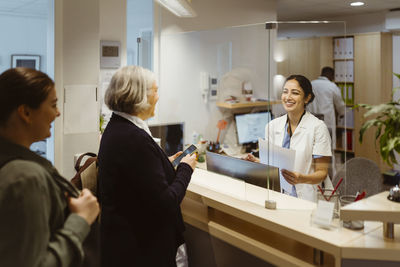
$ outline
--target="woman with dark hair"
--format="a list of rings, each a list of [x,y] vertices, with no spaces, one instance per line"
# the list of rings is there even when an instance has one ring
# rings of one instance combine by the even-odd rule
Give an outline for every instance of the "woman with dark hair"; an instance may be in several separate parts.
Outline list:
[[[326,124],[305,110],[306,105],[313,101],[314,95],[310,81],[305,77],[301,75],[291,75],[286,79],[281,98],[283,106],[287,114],[273,120],[266,125],[266,140],[275,145],[296,150],[295,171],[281,170],[281,185],[289,183],[291,185],[289,191],[288,186],[282,189],[283,193],[316,202],[317,185],[324,183],[325,188],[332,188],[332,184],[328,175],[328,168],[330,163],[331,151],[331,140]],[[260,161],[252,155],[247,155],[247,159],[251,161]]]
[[[50,136],[51,123],[60,115],[57,106],[57,98],[53,81],[45,73],[27,68],[14,68],[3,72],[0,76],[0,246],[0,266],[80,266],[83,258],[82,243],[89,231],[89,225],[94,221],[98,214],[99,208],[96,198],[87,190],[80,192],[58,173],[51,163],[33,152],[29,148],[32,143],[42,140]]]

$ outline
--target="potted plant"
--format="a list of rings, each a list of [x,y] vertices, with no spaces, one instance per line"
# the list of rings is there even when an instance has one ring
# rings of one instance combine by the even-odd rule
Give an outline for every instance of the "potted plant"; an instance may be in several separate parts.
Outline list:
[[[364,134],[366,130],[373,126],[376,127],[375,136],[375,140],[379,142],[379,152],[384,162],[386,162],[389,166],[393,167],[393,164],[398,164],[395,156],[395,152],[400,153],[400,100],[394,101],[386,103],[378,104],[379,105],[359,104],[355,107],[361,107],[366,109],[367,111],[364,115],[365,118],[375,115],[377,116],[364,122],[359,133],[359,142],[362,143]],[[392,94],[392,98],[393,100],[393,93],[400,88],[394,88]],[[400,74],[393,74],[400,79]]]
[[[394,88],[391,97],[392,101],[376,105],[363,104],[359,104],[354,107],[363,107],[368,111],[363,115],[366,118],[374,115],[374,117],[364,122],[359,133],[359,141],[361,144],[363,140],[363,136],[367,129],[374,126],[376,128],[375,135],[375,141],[379,141],[379,152],[384,162],[385,162],[391,167],[398,163],[396,159],[395,152],[400,153],[400,100],[394,101],[393,96],[394,92],[400,88]],[[390,189],[390,193],[388,199],[393,201],[400,202],[400,189],[397,184],[396,186]],[[395,76],[400,79],[400,74],[393,73]]]

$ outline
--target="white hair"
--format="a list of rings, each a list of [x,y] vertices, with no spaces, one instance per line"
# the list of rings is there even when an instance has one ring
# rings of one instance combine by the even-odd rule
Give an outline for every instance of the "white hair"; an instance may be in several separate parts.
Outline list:
[[[105,93],[105,103],[109,108],[110,110],[122,112],[130,114],[137,114],[149,107],[148,101],[147,100],[148,90],[151,89],[155,81],[155,77],[154,73],[147,69],[137,66],[126,66],[121,68],[114,74],[108,87]]]

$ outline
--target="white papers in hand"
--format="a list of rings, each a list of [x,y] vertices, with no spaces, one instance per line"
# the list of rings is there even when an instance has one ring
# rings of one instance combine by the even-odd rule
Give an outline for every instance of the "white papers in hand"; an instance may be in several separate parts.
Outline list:
[[[288,170],[290,171],[294,171],[295,161],[295,157],[296,151],[291,149],[284,148],[267,142],[267,141],[259,137],[259,141],[260,159],[261,163]]]
[[[260,137],[259,140],[259,150],[260,162],[264,164],[273,166],[279,168],[280,170],[285,169],[290,171],[294,171],[295,161],[295,157],[296,151],[294,150],[280,147],[268,142]],[[292,192],[292,185],[287,182],[283,177],[280,172],[281,189],[282,189],[288,192]]]

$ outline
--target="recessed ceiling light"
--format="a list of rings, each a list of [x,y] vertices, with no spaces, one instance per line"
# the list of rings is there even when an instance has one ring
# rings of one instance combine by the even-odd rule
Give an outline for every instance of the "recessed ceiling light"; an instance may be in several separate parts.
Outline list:
[[[354,6],[362,6],[366,4],[363,2],[353,2],[349,5]]]

